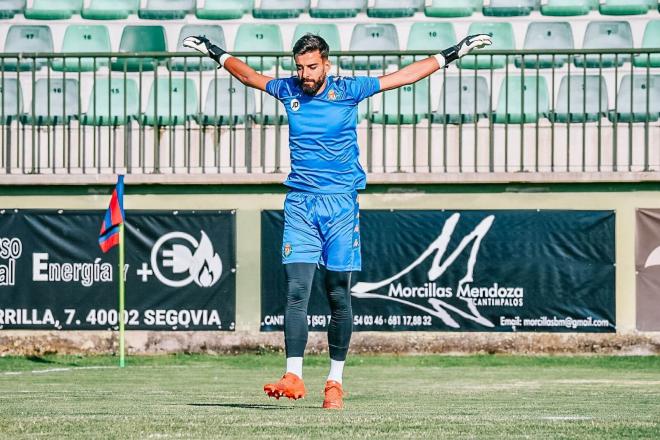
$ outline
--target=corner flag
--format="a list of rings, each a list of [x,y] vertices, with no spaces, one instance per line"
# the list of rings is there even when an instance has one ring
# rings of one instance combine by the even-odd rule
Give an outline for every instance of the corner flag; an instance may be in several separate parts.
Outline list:
[[[119,243],[119,226],[124,220],[123,195],[124,197],[124,176],[119,174],[117,184],[112,194],[109,206],[102,224],[98,239],[99,245],[104,253]]]

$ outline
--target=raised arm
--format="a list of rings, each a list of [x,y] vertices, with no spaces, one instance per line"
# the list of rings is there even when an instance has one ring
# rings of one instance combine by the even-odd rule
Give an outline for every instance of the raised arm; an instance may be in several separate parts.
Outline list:
[[[272,78],[258,73],[248,65],[239,59],[230,55],[224,50],[213,44],[205,36],[189,36],[184,39],[183,45],[196,50],[207,56],[217,62],[220,66],[225,68],[231,75],[247,86],[255,88],[264,91],[266,90],[266,85]]]
[[[457,44],[448,48],[433,56],[413,63],[395,72],[379,77],[380,91],[384,91],[397,88],[405,85],[414,83],[467,54],[474,49],[486,46],[492,44],[491,36],[484,34],[479,34],[466,37]]]

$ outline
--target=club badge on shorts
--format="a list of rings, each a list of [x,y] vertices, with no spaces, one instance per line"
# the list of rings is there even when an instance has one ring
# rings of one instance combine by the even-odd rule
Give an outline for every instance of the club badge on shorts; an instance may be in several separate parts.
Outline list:
[[[290,243],[286,243],[283,248],[283,253],[285,257],[286,257],[290,256],[293,250],[291,245]]]
[[[300,106],[300,101],[294,98],[290,102],[290,106],[291,110],[295,112],[299,110]]]

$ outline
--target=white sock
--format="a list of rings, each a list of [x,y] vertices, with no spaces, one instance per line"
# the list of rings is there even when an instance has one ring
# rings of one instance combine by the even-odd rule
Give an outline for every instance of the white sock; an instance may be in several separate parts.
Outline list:
[[[332,380],[337,382],[342,383],[342,378],[344,365],[345,361],[337,361],[331,359],[330,371],[327,379],[328,381]]]
[[[287,357],[286,360],[286,371],[295,374],[302,379],[303,357]]]

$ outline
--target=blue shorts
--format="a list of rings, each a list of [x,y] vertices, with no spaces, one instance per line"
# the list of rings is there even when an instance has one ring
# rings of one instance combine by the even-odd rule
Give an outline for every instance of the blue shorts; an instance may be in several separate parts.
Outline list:
[[[282,264],[295,263],[319,263],[325,265],[328,270],[337,271],[361,271],[361,261],[359,225],[359,209],[357,193],[335,194],[322,194],[293,190],[287,194],[284,205],[284,228],[282,250]]]

